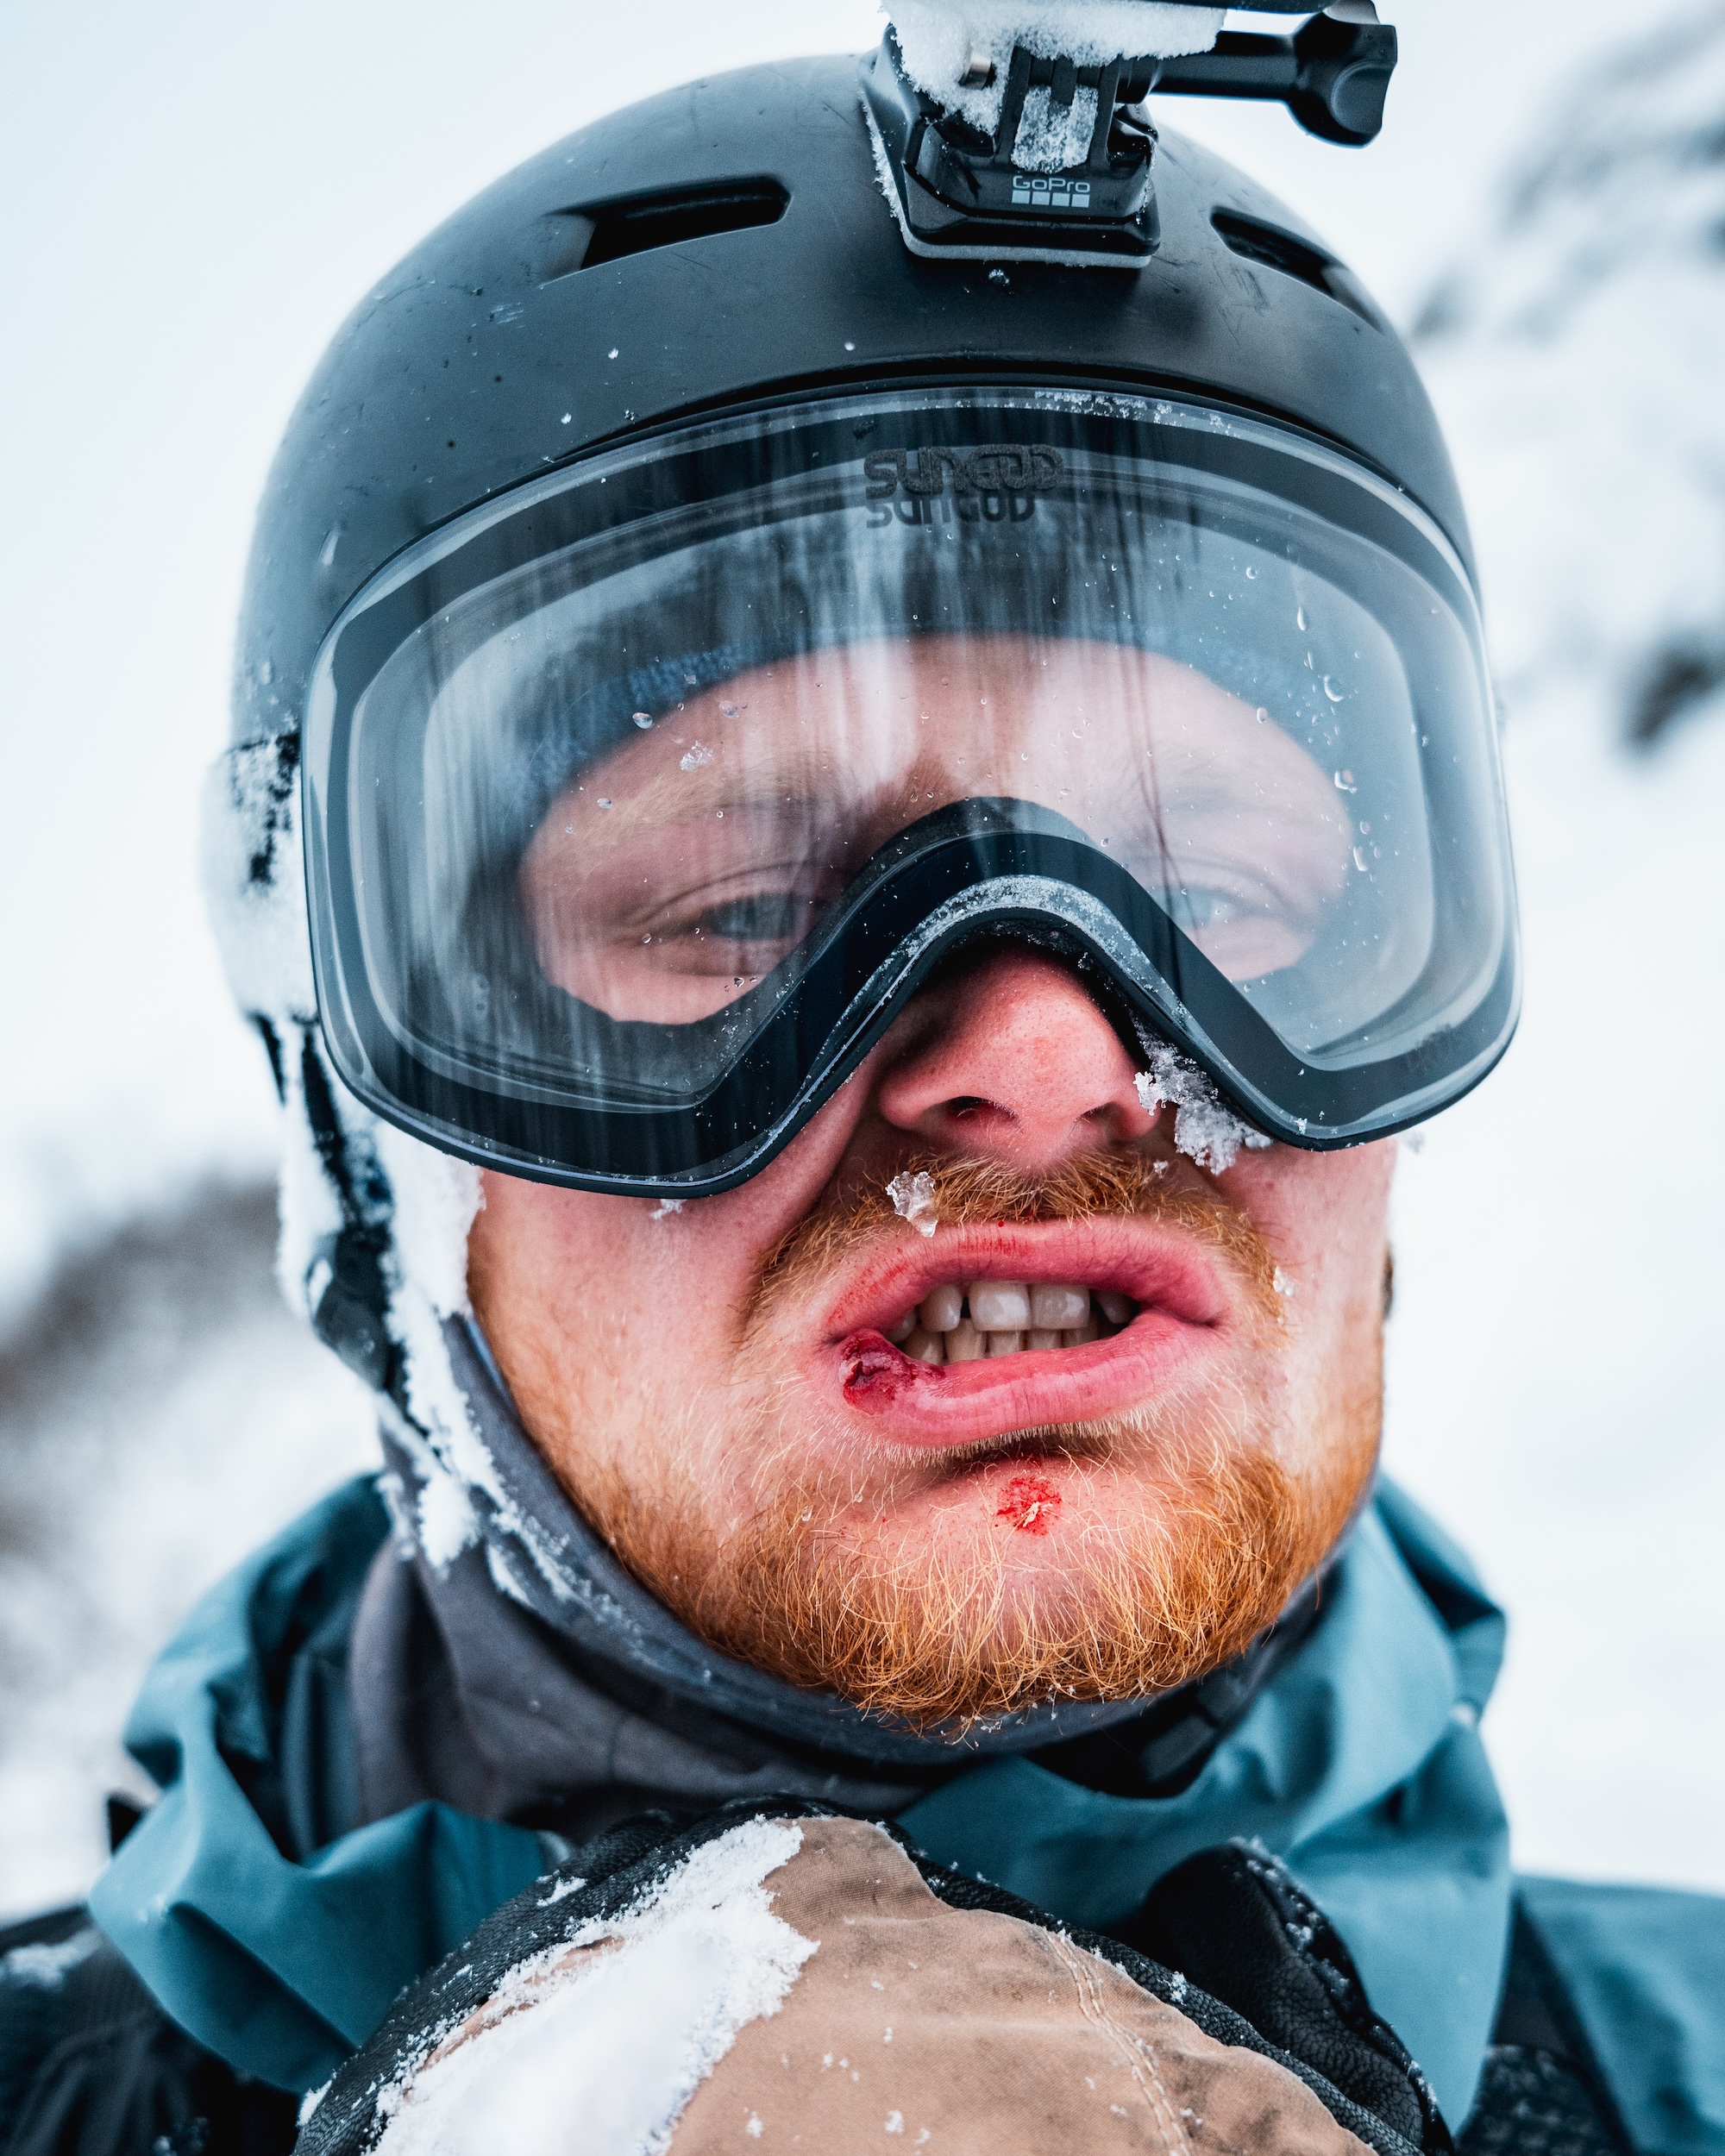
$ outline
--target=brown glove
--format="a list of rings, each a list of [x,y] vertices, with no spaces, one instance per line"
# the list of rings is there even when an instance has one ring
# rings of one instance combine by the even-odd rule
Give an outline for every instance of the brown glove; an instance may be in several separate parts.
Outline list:
[[[881,2156],[919,2147],[936,2156],[1105,2156],[1149,2148],[1168,2156],[1414,2156],[1413,2144],[1211,1997],[1120,1943],[1065,1931],[1028,1906],[918,1858],[890,1829],[802,1803],[731,1807],[668,1838],[663,1819],[580,1853],[496,1915],[448,1962],[405,1994],[391,2018],[331,2085],[303,2128],[298,2156],[561,2156],[810,2151],[812,2156]]]

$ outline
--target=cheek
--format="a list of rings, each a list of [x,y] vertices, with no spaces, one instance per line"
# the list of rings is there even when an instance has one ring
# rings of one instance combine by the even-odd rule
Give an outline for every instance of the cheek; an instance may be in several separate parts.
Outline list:
[[[845,1088],[764,1170],[736,1190],[667,1210],[653,1200],[559,1189],[487,1170],[483,1178],[485,1202],[469,1236],[469,1286],[477,1314],[507,1376],[528,1356],[568,1381],[579,1369],[590,1399],[603,1374],[636,1393],[713,1378],[715,1357],[733,1347],[765,1257],[812,1207],[837,1166],[854,1126],[858,1088]]]
[[[1264,1155],[1245,1156],[1230,1179],[1229,1196],[1244,1209],[1289,1271],[1350,1269],[1361,1263],[1380,1266],[1388,1233],[1388,1206],[1396,1150],[1394,1141],[1383,1141],[1333,1154],[1317,1154],[1278,1145]]]
[[[1391,1140],[1329,1156],[1280,1147],[1243,1161],[1229,1179],[1228,1194],[1264,1235],[1291,1291],[1283,1307],[1298,1365],[1304,1362],[1302,1348],[1320,1357],[1362,1334],[1377,1341],[1382,1319],[1383,1270],[1388,1244],[1388,1208],[1396,1150]]]

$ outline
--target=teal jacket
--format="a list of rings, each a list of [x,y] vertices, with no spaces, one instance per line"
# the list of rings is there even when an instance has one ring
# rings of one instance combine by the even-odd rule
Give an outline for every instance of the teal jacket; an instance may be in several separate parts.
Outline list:
[[[1105,1796],[1021,1758],[979,1762],[898,1815],[906,1831],[937,1859],[982,1875],[1074,1924],[1106,1928],[1188,1854],[1235,1835],[1256,1836],[1285,1860],[1347,1940],[1371,1998],[1424,2065],[1452,2125],[1468,2115],[1498,2009],[1514,1903],[1559,1971],[1636,2148],[1652,2156],[1725,2156],[1725,1901],[1670,1892],[1510,1877],[1507,1826],[1477,1728],[1502,1656],[1503,1620],[1458,1551],[1408,1499],[1384,1485],[1330,1579],[1327,1614],[1184,1792],[1157,1801]],[[364,1479],[336,1492],[209,1594],[152,1670],[126,1733],[129,1746],[163,1792],[97,1883],[94,1919],[175,2021],[233,2067],[289,2090],[320,2084],[377,2024],[397,1993],[546,1868],[555,1854],[535,1832],[428,1803],[352,1831],[345,1648],[362,1582],[388,1527],[374,1488]]]

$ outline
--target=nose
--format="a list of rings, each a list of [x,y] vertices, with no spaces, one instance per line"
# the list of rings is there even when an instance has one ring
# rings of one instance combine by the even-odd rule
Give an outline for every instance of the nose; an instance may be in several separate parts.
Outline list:
[[[1038,954],[997,951],[916,1000],[900,1022],[900,1052],[888,1036],[887,1067],[875,1094],[875,1108],[888,1124],[946,1150],[995,1157],[1026,1173],[1045,1173],[1070,1156],[1144,1136],[1157,1119],[1140,1104],[1133,1082],[1137,1068],[1110,1023],[1070,969]]]

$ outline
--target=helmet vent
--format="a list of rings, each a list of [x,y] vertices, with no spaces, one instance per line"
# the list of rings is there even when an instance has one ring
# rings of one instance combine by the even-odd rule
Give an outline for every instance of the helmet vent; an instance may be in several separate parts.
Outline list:
[[[578,261],[569,263],[561,274],[597,266],[656,248],[775,223],[783,216],[790,198],[788,190],[775,179],[753,178],[678,190],[588,206],[564,215],[590,227],[590,235]]]
[[[1336,260],[1283,229],[1220,208],[1213,212],[1211,223],[1229,249],[1243,258],[1277,270],[1340,302],[1375,328],[1386,328],[1384,318],[1348,270]]]

